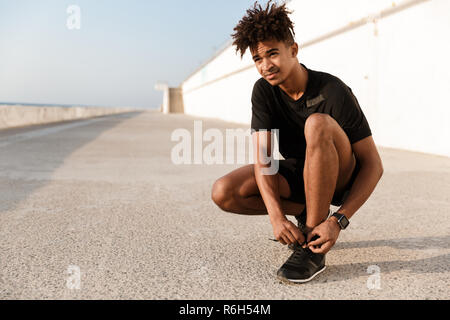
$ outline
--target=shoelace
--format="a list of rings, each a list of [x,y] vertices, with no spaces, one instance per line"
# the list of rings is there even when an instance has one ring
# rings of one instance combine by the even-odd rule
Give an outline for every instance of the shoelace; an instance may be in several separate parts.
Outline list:
[[[313,252],[310,249],[301,247],[297,243],[294,247],[294,251],[288,259],[285,264],[287,266],[292,266],[296,268],[302,267],[306,267],[307,264],[313,265],[316,267],[318,264],[315,258],[316,255],[320,255]]]
[[[310,260],[310,257],[308,253],[304,248],[300,247],[299,248],[295,248],[294,251],[288,259],[285,264],[285,265],[294,267],[296,268],[305,266],[305,260]]]

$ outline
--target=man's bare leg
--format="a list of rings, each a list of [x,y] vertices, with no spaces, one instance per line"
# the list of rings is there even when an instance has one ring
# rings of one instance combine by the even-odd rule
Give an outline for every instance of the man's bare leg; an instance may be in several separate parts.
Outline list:
[[[237,210],[233,211],[233,213],[247,215],[268,215],[265,205],[261,196],[251,196],[246,198],[242,198],[237,201],[238,207],[237,205]],[[297,203],[282,198],[280,200],[283,211],[287,215],[296,216],[300,214],[306,205]]]
[[[266,215],[267,211],[263,200],[259,192],[254,175],[254,170],[253,165],[248,165],[238,169],[219,179],[215,183],[212,189],[212,199],[222,210],[236,214],[251,215]],[[279,174],[277,174],[279,187],[280,199],[283,210],[286,215],[299,215],[303,210],[306,205],[293,202],[285,199],[290,198],[290,189],[287,180]]]
[[[323,222],[327,217],[332,199],[336,190],[342,190],[347,184],[351,177],[353,171],[356,164],[350,143],[345,133],[333,118],[327,115],[318,113],[314,114],[309,117],[305,126],[305,136],[307,143],[306,155],[304,171],[305,191],[307,207],[307,217],[306,228],[311,229]]]
[[[307,206],[307,213],[308,211],[306,226],[308,229],[312,229],[326,219],[331,202],[335,189],[339,168],[337,151],[332,140],[324,139],[324,140],[311,143],[307,148],[304,171],[305,191]]]

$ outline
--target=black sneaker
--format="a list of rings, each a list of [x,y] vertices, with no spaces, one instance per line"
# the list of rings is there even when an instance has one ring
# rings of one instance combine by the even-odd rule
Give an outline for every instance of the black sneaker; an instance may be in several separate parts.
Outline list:
[[[325,255],[321,254],[313,253],[310,249],[306,248],[306,249],[298,245],[296,245],[292,254],[277,272],[278,279],[295,283],[303,283],[307,282],[311,280],[326,269],[325,262]]]

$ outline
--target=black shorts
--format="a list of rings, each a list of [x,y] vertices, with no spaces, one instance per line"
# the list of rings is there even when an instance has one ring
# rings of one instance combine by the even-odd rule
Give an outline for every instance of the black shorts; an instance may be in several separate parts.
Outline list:
[[[304,159],[297,159],[291,158],[289,159],[279,161],[279,172],[287,181],[289,185],[291,191],[291,195],[288,200],[298,203],[306,204],[304,181],[303,177],[304,163]],[[360,169],[360,165],[357,159],[356,162],[356,166],[351,178],[349,182],[344,191],[339,194],[337,193],[334,194],[331,204],[335,206],[341,206],[344,202],[348,195],[353,184]]]

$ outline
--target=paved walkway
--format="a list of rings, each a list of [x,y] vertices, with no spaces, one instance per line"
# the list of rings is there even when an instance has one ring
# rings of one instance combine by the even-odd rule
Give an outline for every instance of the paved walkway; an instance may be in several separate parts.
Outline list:
[[[299,285],[287,285],[277,280],[274,273],[291,253],[286,247],[268,240],[273,235],[268,216],[253,217],[239,216],[222,212],[210,201],[210,190],[214,180],[240,165],[173,165],[170,159],[171,149],[176,143],[169,140],[175,128],[186,128],[192,131],[194,118],[182,115],[166,115],[149,112],[104,117],[96,119],[0,132],[0,299],[119,299],[370,299],[450,299],[450,158],[383,148],[379,149],[384,163],[385,173],[373,195],[353,218],[349,229],[342,233],[337,245],[327,256],[327,270],[310,283]],[[204,120],[202,128],[236,128],[240,126],[213,120]],[[380,270],[379,276],[367,272]],[[78,269],[81,274],[77,283]]]

